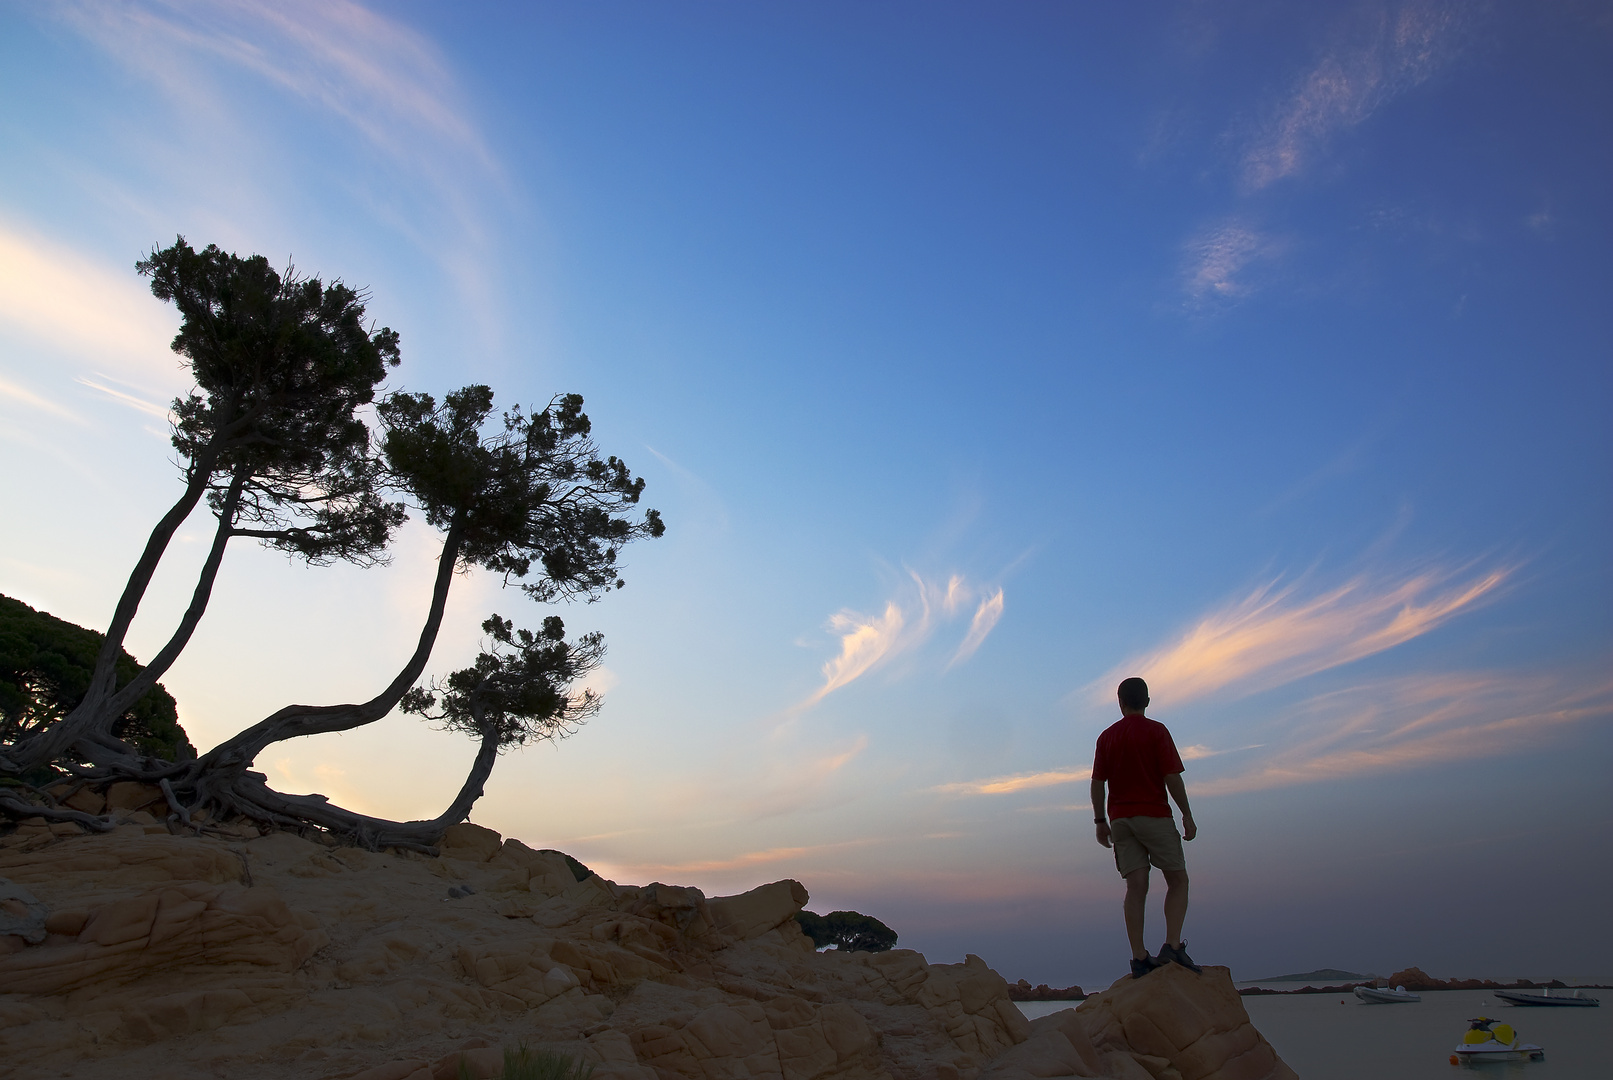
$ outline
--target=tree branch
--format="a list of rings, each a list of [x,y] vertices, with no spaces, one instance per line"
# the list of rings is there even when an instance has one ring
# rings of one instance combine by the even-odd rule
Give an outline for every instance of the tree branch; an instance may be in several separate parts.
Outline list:
[[[434,819],[402,822],[360,814],[332,804],[324,795],[285,795],[270,789],[261,774],[247,773],[235,779],[226,789],[208,793],[210,798],[231,811],[259,819],[277,820],[283,823],[310,823],[342,835],[353,837],[372,850],[390,846],[435,853],[434,846],[448,827],[465,819],[482,792],[498,756],[499,741],[496,729],[488,729],[460,792],[445,811]]]
[[[0,810],[5,810],[18,818],[41,817],[48,821],[76,823],[97,832],[108,832],[121,822],[109,816],[99,816],[64,807],[44,806],[19,799],[0,791]]]
[[[323,706],[290,705],[216,746],[194,764],[196,772],[240,775],[268,745],[296,737],[348,730],[379,720],[392,711],[410,687],[418,681],[428,661],[441,625],[447,598],[457,564],[461,532],[457,525],[450,527],[444,541],[434,586],[431,606],[415,650],[397,677],[382,693],[364,703]]]
[[[215,442],[193,460],[185,493],[154,527],[139,561],[129,577],[99,651],[87,691],[78,705],[62,721],[17,740],[0,758],[0,771],[22,772],[54,759],[96,727],[110,726],[108,697],[113,697],[117,662],[130,625],[169,542],[206,492],[221,450]],[[160,677],[160,672],[128,702],[136,700]],[[110,714],[115,719],[128,704]]]
[[[188,643],[205,612],[232,529],[232,523],[241,488],[245,481],[247,470],[245,466],[238,466],[230,489],[219,511],[219,522],[210,551],[198,579],[191,602],[174,633],[158,653],[123,687],[108,701],[98,727],[109,730],[111,720],[120,715],[142,697],[171,666]]]

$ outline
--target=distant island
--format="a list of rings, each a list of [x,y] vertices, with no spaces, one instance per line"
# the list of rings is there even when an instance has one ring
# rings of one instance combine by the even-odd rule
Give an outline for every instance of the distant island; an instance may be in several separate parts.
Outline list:
[[[1320,980],[1371,980],[1380,977],[1373,974],[1361,974],[1333,968],[1325,968],[1303,973],[1289,974],[1246,981],[1255,982],[1314,982]]]
[[[1326,994],[1350,993],[1357,985],[1365,983],[1400,987],[1413,992],[1444,990],[1502,989],[1519,990],[1548,989],[1569,989],[1569,985],[1558,979],[1541,982],[1523,979],[1508,983],[1500,983],[1486,979],[1435,979],[1417,967],[1411,966],[1385,978],[1374,976],[1355,976],[1332,969],[1326,969],[1306,975],[1286,976],[1279,979],[1257,980],[1262,983],[1267,982],[1305,980],[1308,984],[1293,990],[1277,990],[1257,985],[1245,985],[1237,991],[1242,996]],[[1343,977],[1341,985],[1314,985],[1314,981],[1324,981]],[[1600,988],[1593,984],[1581,984],[1580,988]]]

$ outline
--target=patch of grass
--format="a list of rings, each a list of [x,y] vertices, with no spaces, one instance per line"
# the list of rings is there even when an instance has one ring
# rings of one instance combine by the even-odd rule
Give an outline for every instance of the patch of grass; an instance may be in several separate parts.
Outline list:
[[[515,1049],[505,1048],[504,1053],[504,1068],[499,1080],[589,1080],[594,1070],[592,1065],[579,1062],[569,1055],[551,1051],[530,1049],[524,1044],[519,1044]],[[472,1080],[468,1065],[461,1059],[458,1071],[458,1080]]]

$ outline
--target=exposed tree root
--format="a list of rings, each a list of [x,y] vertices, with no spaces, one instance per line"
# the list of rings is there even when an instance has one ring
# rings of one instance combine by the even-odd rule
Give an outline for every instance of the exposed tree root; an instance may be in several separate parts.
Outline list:
[[[99,816],[65,807],[44,805],[23,800],[9,794],[0,793],[0,809],[18,819],[37,817],[53,822],[72,822],[97,832],[109,831],[122,823],[115,818],[110,816]]]

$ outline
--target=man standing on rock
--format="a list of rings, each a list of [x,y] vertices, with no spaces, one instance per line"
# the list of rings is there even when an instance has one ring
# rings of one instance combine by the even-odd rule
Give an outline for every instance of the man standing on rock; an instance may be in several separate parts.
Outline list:
[[[1123,717],[1099,735],[1090,783],[1098,843],[1113,848],[1117,869],[1126,881],[1124,916],[1132,953],[1131,972],[1135,979],[1172,961],[1198,973],[1201,969],[1187,955],[1181,932],[1188,904],[1189,881],[1181,842],[1197,836],[1181,775],[1184,767],[1167,727],[1143,715],[1150,699],[1146,682],[1134,676],[1119,683],[1118,700]],[[1145,905],[1149,884],[1150,862],[1161,870],[1167,889],[1164,905],[1167,938],[1156,958],[1149,955],[1144,944]],[[1182,834],[1177,832],[1166,797],[1167,791],[1182,813]],[[1105,784],[1108,788],[1107,815],[1105,808]]]

